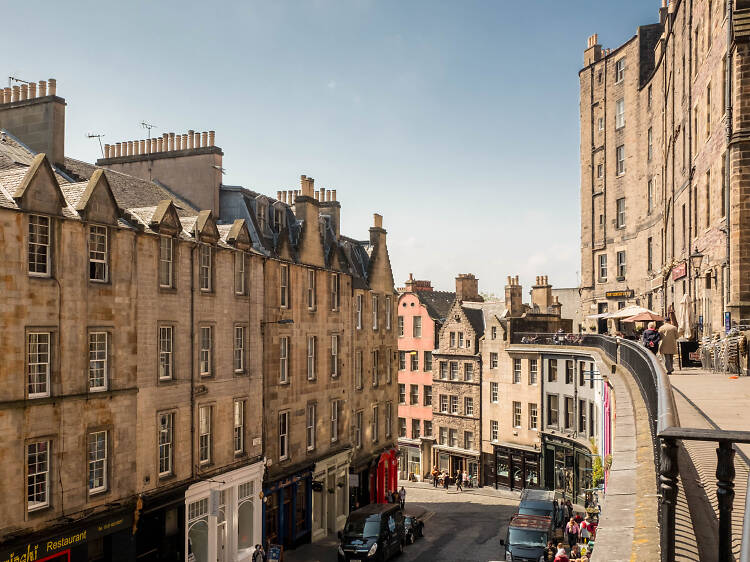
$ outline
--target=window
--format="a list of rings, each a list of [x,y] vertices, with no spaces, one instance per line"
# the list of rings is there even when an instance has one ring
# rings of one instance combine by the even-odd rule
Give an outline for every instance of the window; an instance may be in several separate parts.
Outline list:
[[[599,131],[603,131],[604,129],[604,119],[600,117],[597,121],[597,126]]]
[[[108,334],[105,332],[90,332],[89,337],[89,391],[103,391],[107,389],[107,377],[108,359],[107,338]]]
[[[89,433],[88,438],[88,487],[89,493],[97,493],[105,490],[107,486],[107,431],[100,431],[98,432]]]
[[[537,384],[538,378],[538,359],[529,359],[529,384]]]
[[[314,380],[316,376],[316,336],[308,336],[307,341],[307,376],[308,380]]]
[[[159,426],[158,429],[158,442],[159,476],[162,477],[172,474],[173,458],[173,431],[174,413],[162,413],[158,415]]]
[[[473,363],[465,363],[464,366],[464,377],[465,381],[469,382],[473,381],[473,367],[474,367]]]
[[[203,465],[211,462],[212,450],[212,441],[211,437],[212,433],[212,406],[201,406],[199,409],[199,462]]]
[[[521,428],[521,419],[522,413],[521,402],[513,401],[513,427],[517,428]]]
[[[27,444],[27,496],[28,510],[31,511],[49,506],[49,487],[50,459],[49,451],[50,447],[50,441],[40,441]]]
[[[419,356],[417,351],[413,351],[409,353],[410,357],[410,370],[413,371],[418,371],[419,367]]]
[[[212,285],[212,248],[207,245],[203,244],[199,246],[199,286],[201,291],[211,291]]]
[[[316,307],[316,299],[315,270],[311,269],[307,269],[307,304],[308,310],[314,310]]]
[[[279,367],[280,383],[284,383],[288,382],[288,375],[289,371],[288,368],[289,346],[289,338],[286,336],[279,338]]]
[[[241,251],[236,251],[234,254],[234,276],[235,294],[240,295],[246,295],[246,273],[245,254]]]
[[[468,450],[473,448],[473,432],[468,431],[464,431],[464,439],[463,448]]]
[[[400,384],[398,385],[399,391],[399,403],[402,404],[406,404],[406,393],[405,384]]]
[[[499,435],[499,425],[498,421],[494,420],[490,420],[490,429],[491,441],[495,442],[498,441]]]
[[[279,284],[280,288],[279,297],[279,304],[281,308],[290,308],[289,295],[289,266],[286,264],[280,264],[280,271]]]
[[[594,418],[595,416],[595,412],[594,403],[589,403],[589,436],[594,436],[596,427]]]
[[[578,431],[583,435],[585,435],[587,427],[586,418],[587,408],[585,400],[579,400],[579,424]]]
[[[528,403],[529,413],[529,430],[537,430],[538,426],[538,412],[536,403]]]
[[[266,217],[267,213],[267,206],[259,201],[256,207],[256,217],[261,235],[265,236],[266,225],[267,223]]]
[[[356,297],[356,329],[362,329],[363,297],[360,293]]]
[[[378,330],[378,295],[372,295],[372,328],[374,331]]]
[[[432,362],[432,352],[430,351],[425,351],[424,353],[423,364],[423,368],[425,372],[431,372],[433,367]]]
[[[597,164],[596,173],[596,177],[599,179],[603,178],[603,164]]]
[[[289,412],[281,412],[279,415],[279,424],[278,428],[279,442],[279,460],[284,460],[288,458],[289,448],[288,431],[289,433]]]
[[[443,394],[442,393],[439,397],[439,402],[440,412],[443,413],[448,413],[448,396]]]
[[[280,232],[284,226],[284,211],[279,208],[273,208],[273,219],[274,229],[276,232]]]
[[[235,326],[234,331],[234,339],[233,364],[235,373],[241,373],[245,371],[245,326]]]
[[[652,127],[649,127],[647,131],[647,160],[651,162],[653,155],[653,134]]]
[[[391,385],[392,381],[392,366],[394,354],[393,356],[392,352],[390,348],[385,350],[386,378],[386,383]]]
[[[315,448],[316,438],[316,404],[308,404],[306,408],[306,448],[308,452]]]
[[[338,428],[339,404],[339,400],[331,400],[331,416],[330,420],[331,442],[336,442],[338,439]]]
[[[413,319],[413,338],[421,338],[422,334],[422,318],[416,315]]]
[[[565,384],[573,384],[574,380],[574,362],[571,360],[566,360],[565,365]]]
[[[358,411],[355,415],[355,445],[357,449],[361,448],[362,444],[362,438],[363,416],[363,411]],[[405,426],[404,429],[405,432]]]
[[[710,169],[706,171],[706,181],[705,204],[705,220],[706,228],[710,227],[711,219],[711,173]]]
[[[385,296],[385,311],[386,321],[385,319],[386,326],[386,330],[391,330],[392,314],[392,300],[390,296]]]
[[[709,84],[706,89],[706,139],[707,141],[711,134],[711,85]]]
[[[444,427],[440,427],[439,430],[439,444],[442,445],[447,445],[448,441],[447,442],[448,429]]]
[[[458,396],[452,395],[450,397],[450,413],[456,415],[459,413],[458,410]]]
[[[498,353],[494,352],[490,352],[490,369],[497,369],[498,367]]]
[[[497,326],[492,326],[491,329],[491,339],[493,340],[497,339]]]
[[[499,399],[499,384],[496,382],[490,382],[490,401],[493,403],[498,403]]]
[[[363,372],[363,358],[362,351],[358,350],[355,354],[355,386],[358,390],[363,388],[362,370]]]
[[[443,380],[447,379],[448,373],[447,363],[444,361],[440,361],[439,366],[439,378]]]
[[[458,431],[455,429],[449,429],[449,445],[452,447],[457,447],[458,445],[457,439],[458,437]]]
[[[332,273],[329,278],[330,288],[330,309],[334,311],[338,310],[340,305],[340,277],[338,273]]]
[[[652,87],[653,86],[649,85],[647,91],[647,107],[650,109],[652,106]]]
[[[623,228],[625,225],[625,198],[620,198],[616,200],[616,224],[617,228]]]
[[[465,397],[464,402],[464,411],[466,416],[473,416],[474,414],[474,409],[473,398],[471,397]]]
[[[174,265],[173,261],[174,257],[173,246],[174,242],[173,238],[165,236],[160,236],[159,241],[159,285],[163,288],[174,288]]]
[[[406,351],[399,351],[399,370],[406,370]]]
[[[520,384],[521,380],[521,374],[522,370],[521,359],[519,358],[513,358],[513,384]]]
[[[406,437],[406,430],[407,426],[406,419],[399,416],[398,420],[399,426],[399,437]]]
[[[616,175],[619,176],[623,175],[625,172],[625,158],[624,145],[620,145],[616,147]]]
[[[392,431],[391,432],[392,410],[392,403],[390,402],[386,402],[385,417],[385,434],[387,438],[391,437]]]
[[[585,386],[585,364],[583,361],[579,361],[579,367],[578,371],[579,375],[579,386]]]
[[[244,451],[244,436],[245,430],[244,426],[245,420],[245,400],[235,400],[233,406],[233,429],[234,451],[235,454],[242,454]]]
[[[27,382],[28,398],[36,398],[45,397],[50,395],[51,339],[51,332],[32,332],[27,334]]]
[[[418,419],[412,419],[411,437],[412,439],[416,439],[420,438],[420,420]]]
[[[449,335],[449,347],[454,348],[456,347],[456,333],[454,332],[450,332]]]
[[[93,281],[104,282],[108,281],[108,257],[107,228],[93,225],[89,227],[89,279]]]
[[[410,385],[410,404],[413,405],[417,405],[419,402],[419,389],[418,385],[414,384]]]
[[[371,356],[372,354],[372,382],[373,387],[377,387],[379,379],[379,350],[373,350]]]
[[[456,381],[458,380],[458,376],[459,366],[457,362],[453,361],[452,361],[448,364],[450,364],[450,380],[452,381]]]
[[[459,348],[463,348],[464,346],[464,334],[463,332],[459,332],[458,335],[458,346]]]
[[[547,426],[558,426],[559,422],[559,399],[557,395],[553,395],[547,394]]]
[[[372,408],[372,421],[371,419],[372,427],[371,431],[372,435],[372,442],[377,442],[379,439],[379,405],[373,405]]]
[[[616,101],[616,118],[615,127],[618,129],[624,127],[625,123],[625,108],[624,99],[620,99]]]
[[[424,436],[427,437],[431,437],[433,434],[432,425],[432,421],[424,420]]]
[[[210,326],[204,326],[200,328],[200,376],[207,376],[211,375],[212,369],[213,332],[213,328]]]
[[[425,385],[423,389],[423,398],[424,406],[431,406],[432,404],[432,396],[433,398],[432,391],[432,385]]]
[[[565,397],[565,429],[572,429],[575,427],[574,408],[574,401],[572,397]]]
[[[548,382],[557,382],[557,359],[549,359],[549,365]]]
[[[398,333],[399,337],[403,337],[404,335],[404,317],[400,315],[399,315],[397,320],[398,324]]]
[[[726,155],[726,151],[722,156],[721,186],[721,218],[726,217]]]
[[[649,179],[647,186],[647,214],[652,214],[653,210],[653,198],[654,194],[653,189],[653,179]]]
[[[650,272],[653,270],[653,238],[649,237],[647,240],[647,271]]]
[[[625,65],[625,61],[623,57],[615,62],[615,66],[614,70],[615,74],[615,83],[619,83],[619,82],[623,81],[624,77]]]
[[[694,155],[698,152],[699,136],[699,129],[698,131],[699,123],[699,113],[697,105],[694,110],[694,130],[693,128],[694,133],[693,137],[694,143]]]
[[[624,279],[626,272],[626,255],[625,251],[617,251],[617,273],[618,279]]]
[[[50,221],[49,217],[34,215],[29,215],[28,261],[28,273],[33,276],[48,276],[51,274],[50,231]]]
[[[337,377],[339,373],[338,355],[339,341],[339,335],[331,335],[331,355],[330,359],[331,377]]]

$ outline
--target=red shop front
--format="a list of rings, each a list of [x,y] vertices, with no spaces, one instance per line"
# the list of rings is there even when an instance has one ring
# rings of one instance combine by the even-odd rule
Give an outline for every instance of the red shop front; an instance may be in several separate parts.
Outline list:
[[[380,455],[370,472],[370,502],[383,503],[387,503],[387,495],[398,489],[398,449],[394,448],[384,452]]]

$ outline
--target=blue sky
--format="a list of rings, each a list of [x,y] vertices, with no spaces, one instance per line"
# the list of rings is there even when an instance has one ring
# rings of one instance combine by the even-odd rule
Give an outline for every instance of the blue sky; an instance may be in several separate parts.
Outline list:
[[[32,81],[53,77],[58,80],[58,94],[67,99],[66,153],[89,162],[99,157],[99,145],[85,136],[87,132],[103,133],[105,143],[146,137],[140,121],[156,124],[155,134],[213,129],[224,152],[225,183],[243,185],[274,196],[278,189],[298,189],[300,173],[316,178],[316,186],[337,189],[342,208],[342,232],[366,240],[374,211],[383,214],[395,280],[400,286],[410,272],[442,289],[452,289],[455,273],[472,272],[480,278],[480,290],[502,294],[506,276],[519,274],[527,290],[536,275],[547,274],[554,286],[576,286],[579,267],[579,175],[578,77],[587,36],[596,32],[605,47],[615,47],[633,36],[638,25],[656,22],[660,0],[537,1],[335,0],[244,2],[192,2],[152,2],[3,3],[4,21],[0,72]]]

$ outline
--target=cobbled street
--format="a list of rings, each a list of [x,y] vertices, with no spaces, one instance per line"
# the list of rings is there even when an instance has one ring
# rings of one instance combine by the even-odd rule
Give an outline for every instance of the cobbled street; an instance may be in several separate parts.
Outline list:
[[[392,560],[422,562],[484,562],[504,559],[499,542],[505,535],[508,520],[516,510],[519,500],[516,494],[489,489],[471,489],[458,493],[452,485],[448,492],[441,488],[434,488],[430,485],[399,482],[399,486],[405,483],[407,492],[406,513],[425,513],[422,517],[425,522],[424,538],[418,539],[416,543],[405,548],[403,555]],[[312,545],[306,545],[285,554],[285,562],[336,562],[338,541],[332,536],[326,540]]]

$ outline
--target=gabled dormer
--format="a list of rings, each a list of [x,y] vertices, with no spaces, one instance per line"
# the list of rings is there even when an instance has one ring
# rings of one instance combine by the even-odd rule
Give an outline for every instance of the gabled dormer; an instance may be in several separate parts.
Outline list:
[[[98,169],[91,176],[84,192],[76,205],[75,209],[81,217],[83,221],[109,225],[116,225],[121,213],[106,176],[103,170]]]
[[[219,232],[211,210],[204,210],[199,212],[198,216],[195,223],[192,234],[197,241],[204,242],[210,244],[216,244],[219,239]]]
[[[394,292],[394,283],[392,270],[386,242],[386,232],[382,226],[382,216],[378,214],[374,214],[374,226],[370,228],[370,243],[372,247],[367,272],[368,284],[374,291],[383,292]]]
[[[52,168],[44,152],[35,156],[23,179],[14,192],[13,197],[19,207],[26,212],[54,215],[61,215],[66,203],[64,196],[55,176]]]
[[[177,236],[182,230],[182,225],[173,203],[172,200],[166,199],[159,202],[150,220],[149,227],[160,234],[167,236]]]
[[[252,243],[246,221],[243,219],[236,219],[233,223],[227,236],[227,243],[241,250],[248,250],[252,248]]]
[[[196,241],[200,242],[198,249],[198,285],[199,289],[202,294],[213,293],[215,285],[215,249],[214,247],[219,240],[219,232],[211,210],[204,210],[199,212],[192,233]]]

